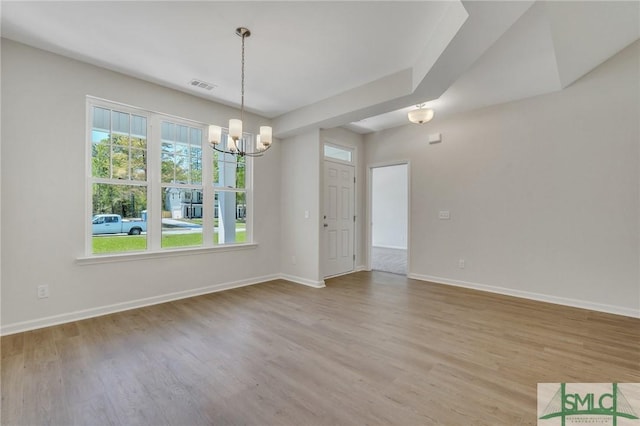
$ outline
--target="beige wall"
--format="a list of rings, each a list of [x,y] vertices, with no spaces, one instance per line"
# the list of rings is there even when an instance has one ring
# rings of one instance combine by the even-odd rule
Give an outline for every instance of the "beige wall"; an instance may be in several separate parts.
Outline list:
[[[323,163],[324,159],[323,148],[325,142],[353,148],[355,157],[354,163],[357,180],[355,192],[357,221],[354,234],[356,259],[355,264],[356,269],[364,269],[366,252],[364,242],[364,187],[363,140],[362,136],[345,129],[335,128],[324,130],[312,130],[296,136],[284,139],[281,144],[283,150],[282,161],[286,166],[283,170],[282,179],[282,229],[281,244],[282,250],[281,269],[285,277],[297,282],[313,286],[324,286],[324,271],[322,214],[324,210],[323,203]],[[309,218],[304,216],[308,210]]]
[[[283,273],[287,278],[300,283],[316,287],[324,286],[320,268],[320,155],[319,130],[314,130],[281,141],[283,170],[281,184],[282,195],[280,209],[282,217],[281,250],[280,268]],[[308,218],[304,213],[308,211]]]
[[[248,250],[193,254],[181,256],[78,266],[76,259],[85,253],[85,218],[86,94],[206,123],[224,124],[229,118],[238,114],[237,110],[100,68],[35,49],[7,40],[2,40],[2,191],[2,272],[2,331],[46,324],[84,315],[133,306],[137,303],[150,303],[190,294],[198,289],[246,283],[271,277],[279,273],[280,225],[280,149],[275,147],[255,163],[254,237],[259,247]],[[246,113],[246,130],[255,132],[258,126],[268,121]],[[50,298],[36,299],[36,287],[41,284],[50,285]]]
[[[442,119],[438,117],[425,126],[408,125],[365,136],[366,163],[370,164],[409,159],[411,172],[410,271],[414,277],[638,316],[640,311],[639,154],[640,81],[639,58],[640,42],[636,42],[563,91],[474,111]],[[442,144],[428,145],[427,134],[442,132]],[[451,210],[451,220],[438,220],[438,210]],[[465,269],[458,268],[459,259],[465,259]]]

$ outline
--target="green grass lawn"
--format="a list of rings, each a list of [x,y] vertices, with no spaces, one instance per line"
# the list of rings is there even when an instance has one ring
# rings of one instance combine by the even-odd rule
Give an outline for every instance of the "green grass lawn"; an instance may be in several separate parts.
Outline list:
[[[93,237],[93,254],[116,253],[134,251],[144,251],[147,247],[146,235],[135,236],[123,235],[115,235],[113,236],[97,236]],[[188,247],[202,246],[202,233],[188,233],[186,234],[180,234],[166,235],[162,237],[162,248]],[[242,243],[246,242],[246,231],[240,231],[236,233],[236,243]],[[214,245],[218,237],[217,231],[214,236]]]
[[[146,235],[134,236],[126,236],[95,236],[92,238],[93,242],[93,254],[111,253],[146,250]]]

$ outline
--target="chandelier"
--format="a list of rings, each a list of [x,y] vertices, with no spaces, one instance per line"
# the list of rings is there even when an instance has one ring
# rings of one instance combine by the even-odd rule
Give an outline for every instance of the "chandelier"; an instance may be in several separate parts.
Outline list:
[[[260,133],[256,138],[256,142],[255,149],[252,149],[250,142],[247,138],[243,137],[244,95],[245,65],[245,39],[251,35],[250,30],[244,27],[240,27],[236,29],[236,34],[242,38],[241,84],[241,98],[240,119],[229,119],[227,142],[225,146],[221,144],[222,134],[222,127],[214,125],[209,126],[209,141],[212,148],[216,151],[227,154],[243,157],[243,156],[256,157],[262,156],[265,151],[271,147],[272,141],[272,128],[269,126],[260,126]]]
[[[426,103],[422,103],[417,105],[418,109],[410,111],[408,114],[408,118],[412,123],[419,124],[423,124],[428,122],[432,120],[434,116],[434,109],[424,108],[425,104]]]

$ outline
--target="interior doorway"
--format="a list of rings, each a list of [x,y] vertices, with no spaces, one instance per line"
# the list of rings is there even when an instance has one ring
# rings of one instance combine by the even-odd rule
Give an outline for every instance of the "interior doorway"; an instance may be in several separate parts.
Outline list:
[[[371,168],[371,244],[370,251],[371,269],[404,275],[408,274],[408,224],[409,218],[408,211],[409,201],[408,164],[396,164]]]

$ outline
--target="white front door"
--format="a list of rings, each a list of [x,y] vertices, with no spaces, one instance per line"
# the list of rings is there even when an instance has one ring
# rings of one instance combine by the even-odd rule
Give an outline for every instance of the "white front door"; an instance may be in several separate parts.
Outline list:
[[[354,270],[354,224],[355,220],[354,179],[354,166],[326,161],[324,161],[324,219],[323,223],[324,253],[324,277],[350,272]]]

